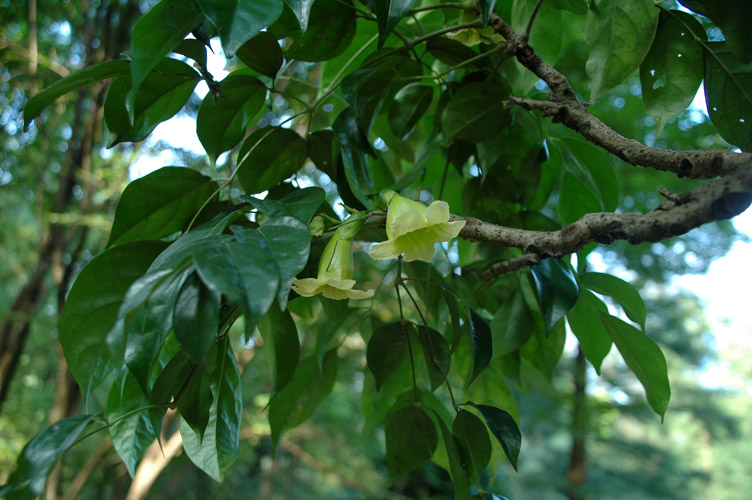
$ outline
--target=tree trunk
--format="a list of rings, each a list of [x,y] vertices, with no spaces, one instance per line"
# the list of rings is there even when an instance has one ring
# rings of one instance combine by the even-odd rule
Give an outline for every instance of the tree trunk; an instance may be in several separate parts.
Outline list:
[[[574,384],[575,388],[573,398],[572,423],[572,444],[568,474],[568,485],[567,497],[571,500],[585,500],[582,488],[586,481],[586,464],[585,441],[587,429],[586,372],[587,367],[585,355],[582,348],[578,346],[578,352],[575,359],[574,378]]]

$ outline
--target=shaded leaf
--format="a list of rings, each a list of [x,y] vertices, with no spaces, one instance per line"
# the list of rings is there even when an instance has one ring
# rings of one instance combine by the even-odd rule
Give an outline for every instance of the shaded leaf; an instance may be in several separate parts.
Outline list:
[[[566,172],[560,188],[560,195],[559,210],[562,222],[566,225],[576,221],[588,213],[596,213],[602,211],[602,204],[591,190],[570,173]]]
[[[488,25],[491,15],[495,12],[496,0],[479,0],[481,16],[481,19],[484,27]]]
[[[589,272],[578,276],[578,280],[580,284],[599,294],[611,296],[614,300],[622,306],[628,318],[637,323],[638,323],[644,331],[647,314],[646,306],[637,289],[626,281],[611,275],[602,273]]]
[[[241,147],[238,155],[239,161],[237,172],[237,179],[244,191],[249,194],[259,193],[268,190],[292,175],[303,166],[307,156],[307,144],[297,133],[292,130],[280,127],[273,128],[263,128],[255,131],[246,139]]]
[[[694,11],[711,19],[723,31],[723,35],[728,44],[731,51],[740,63],[752,63],[752,38],[749,31],[752,24],[752,4],[746,0],[679,0],[685,5]]]
[[[304,31],[292,36],[294,42],[285,52],[286,58],[310,62],[325,61],[331,59],[345,51],[354,39],[356,30],[356,13],[351,0],[315,0],[310,10],[307,27]]]
[[[455,492],[455,500],[468,499],[470,486],[470,480],[464,467],[462,457],[459,446],[457,441],[439,414],[434,409],[434,413],[439,424],[448,458],[450,472]]]
[[[414,323],[406,322],[395,322],[386,324],[377,329],[369,340],[367,350],[367,362],[369,369],[373,374],[376,382],[376,388],[378,391],[387,379],[401,366],[408,354],[408,344],[407,335],[416,333]]]
[[[269,361],[272,365],[273,377],[273,386],[271,398],[275,397],[290,381],[295,373],[300,355],[300,346],[297,328],[289,311],[280,311],[279,307],[273,306],[259,323],[259,329],[264,339],[264,345],[273,350],[273,358],[269,355]]]
[[[216,292],[211,290],[203,284],[196,273],[190,273],[178,294],[173,312],[173,326],[176,338],[181,348],[193,362],[202,367],[206,367],[206,360],[212,345],[218,334],[220,302],[221,296]]]
[[[505,108],[504,102],[508,95],[506,89],[497,83],[473,83],[460,88],[450,99],[442,115],[442,125],[445,140],[458,139],[474,144],[491,140],[499,133],[508,120],[509,113]]]
[[[505,411],[495,407],[487,405],[483,405],[467,402],[481,412],[488,427],[500,443],[507,457],[516,471],[517,469],[517,462],[521,446],[521,434],[518,426],[513,417]]]
[[[570,267],[559,259],[550,259],[545,259],[542,263],[531,268],[537,294],[543,315],[545,329],[548,336],[554,326],[577,301],[579,294],[579,288],[574,274]]]
[[[515,351],[526,343],[535,329],[535,322],[523,295],[520,291],[516,291],[512,296],[503,301],[493,318],[490,325],[493,341],[493,359],[497,358]]]
[[[433,96],[433,86],[419,83],[413,83],[401,88],[395,95],[390,105],[388,113],[389,124],[396,137],[402,140],[406,139],[423,116],[431,104]]]
[[[574,307],[567,312],[567,320],[571,329],[577,338],[583,351],[592,364],[596,372],[600,375],[602,361],[611,349],[612,343],[611,337],[600,318],[599,311],[609,313],[606,305],[591,292],[583,288],[580,291],[580,296]]]
[[[470,318],[472,333],[472,341],[473,363],[472,373],[468,379],[466,385],[470,385],[475,379],[489,364],[493,356],[493,348],[491,331],[487,322],[477,313],[472,309],[470,309]]]
[[[422,409],[416,406],[407,406],[398,410],[389,416],[385,424],[386,459],[390,474],[390,478],[394,479],[415,470],[431,458],[438,444],[438,436],[433,421]]]
[[[373,8],[376,14],[379,30],[378,48],[382,47],[388,37],[399,22],[408,12],[415,0],[374,0]]]
[[[236,56],[246,65],[264,75],[274,78],[281,67],[283,63],[283,56],[282,51],[276,38],[268,32],[260,32],[237,49]]]
[[[206,16],[216,27],[221,40],[223,49],[228,57],[232,57],[241,45],[258,34],[261,30],[274,22],[282,12],[283,3],[277,0],[255,0],[251,1],[233,0],[197,0]]]
[[[285,0],[285,2],[292,10],[299,22],[301,31],[304,33],[307,31],[310,13],[310,12],[315,0]]]
[[[206,45],[197,39],[183,39],[173,50],[174,53],[183,55],[191,59],[197,63],[203,68],[206,68],[207,62]]]
[[[476,484],[480,484],[480,479],[491,458],[492,446],[486,427],[482,420],[473,414],[463,409],[458,412],[453,423],[452,432],[458,445],[464,468]]]
[[[290,216],[299,220],[305,224],[309,224],[311,219],[323,202],[325,197],[325,191],[319,187],[309,187],[302,189],[296,189],[279,200],[261,199],[248,196],[243,197],[262,213],[271,218],[275,217]]]
[[[426,326],[418,325],[418,333],[424,356],[427,365],[429,377],[431,381],[431,391],[436,390],[444,381],[449,372],[450,364],[451,363],[449,346],[443,335],[434,329]]]

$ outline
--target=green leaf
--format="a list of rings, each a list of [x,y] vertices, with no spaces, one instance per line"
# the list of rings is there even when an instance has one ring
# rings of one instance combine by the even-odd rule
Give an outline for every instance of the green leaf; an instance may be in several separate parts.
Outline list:
[[[474,83],[464,86],[451,97],[442,115],[442,125],[445,140],[460,139],[473,144],[491,140],[499,133],[508,121],[509,112],[505,108],[504,102],[508,96],[506,89],[497,83]]]
[[[285,2],[292,10],[299,21],[301,32],[306,33],[308,26],[310,12],[315,0],[285,0]]]
[[[46,107],[62,95],[78,88],[83,85],[102,80],[129,74],[131,64],[129,60],[118,60],[105,62],[77,72],[55,83],[30,99],[26,104],[23,111],[24,119],[24,130],[27,129],[31,121],[39,115],[43,110]]]
[[[402,364],[408,355],[408,345],[407,335],[416,333],[414,323],[406,322],[395,322],[386,324],[377,329],[370,338],[367,349],[367,364],[375,379],[377,391]]]
[[[438,444],[438,437],[434,423],[431,419],[419,406],[407,406],[398,410],[388,417],[385,427],[386,457],[391,479],[393,480],[418,468],[431,458]]]
[[[590,52],[586,65],[586,71],[591,80],[591,101],[595,101],[602,94],[624,81],[638,68],[652,44],[657,27],[659,10],[651,0],[594,0],[588,13],[585,33]]]
[[[343,147],[341,151],[342,165],[344,175],[347,185],[360,204],[365,208],[373,206],[376,193],[376,190],[369,166],[369,161],[367,155],[361,152],[353,150]],[[338,182],[341,177],[338,171]],[[342,194],[342,188],[340,187],[340,194]]]
[[[419,325],[418,330],[419,337],[431,382],[431,391],[435,391],[444,381],[449,373],[450,363],[450,352],[448,343],[441,333],[430,327]]]
[[[125,464],[131,477],[134,476],[136,467],[144,452],[158,436],[158,432],[154,428],[146,410],[134,413],[125,418],[121,418],[124,414],[148,406],[148,401],[135,378],[129,371],[122,371],[111,387],[107,400],[107,420],[115,423],[108,429],[115,449]]]
[[[43,493],[47,477],[60,456],[76,443],[79,437],[97,415],[77,415],[59,421],[44,429],[26,444],[17,460],[15,468],[8,478],[7,485],[13,487],[5,497],[9,500],[32,500]]]
[[[197,39],[184,39],[173,49],[173,53],[180,54],[193,60],[203,68],[207,68],[207,62],[206,45]]]
[[[464,468],[476,484],[480,484],[480,480],[483,473],[491,458],[492,446],[486,427],[482,420],[473,414],[463,409],[458,412],[453,423],[452,432],[456,440],[461,456]]]
[[[556,142],[567,154],[567,166],[572,173],[577,172],[585,178],[591,180],[592,187],[598,189],[593,193],[599,193],[603,209],[609,211],[613,211],[617,208],[620,198],[618,179],[612,164],[604,151],[591,143],[577,138],[560,138]]]
[[[211,389],[214,399],[211,406],[209,420],[203,439],[182,419],[180,427],[185,452],[192,462],[216,481],[222,481],[226,472],[238,457],[239,435],[243,404],[239,373],[236,361],[227,336],[217,344],[217,359],[211,374]]]
[[[67,364],[80,387],[85,401],[111,369],[110,352],[106,344],[106,337],[116,322],[119,310],[125,296],[131,285],[146,272],[152,262],[166,247],[166,243],[155,241],[141,241],[129,243],[111,248],[96,257],[83,268],[69,292],[59,325],[59,336]]]
[[[181,388],[177,396],[177,409],[183,421],[198,435],[199,439],[203,439],[205,433],[210,420],[213,397],[210,386],[210,379],[199,368],[194,365],[185,383]]]
[[[338,360],[336,349],[332,349],[325,355],[321,368],[313,355],[302,358],[296,369],[293,377],[269,404],[269,420],[271,431],[272,449],[276,452],[280,439],[286,430],[301,424],[310,418],[318,406],[333,389],[337,374]]]
[[[407,13],[412,6],[415,0],[375,0],[373,6],[377,19],[379,30],[378,49],[382,47],[388,37],[399,22]]]
[[[286,58],[312,62],[325,61],[331,59],[345,51],[354,39],[356,31],[356,12],[352,4],[352,0],[315,0],[310,11],[307,27],[300,34],[292,36],[294,42],[285,52]]]
[[[321,327],[316,336],[316,343],[315,350],[317,362],[321,365],[325,355],[336,335],[355,310],[356,309],[348,307],[348,301],[344,300],[337,300],[325,298],[320,293],[317,297],[322,306],[323,315],[320,323]]]
[[[661,11],[656,35],[652,45],[640,67],[640,76],[643,100],[646,111],[658,124],[658,136],[668,121],[686,109],[692,102],[703,79],[703,47],[695,40],[695,36],[705,41],[706,36],[702,25],[691,15],[678,11]]]
[[[559,322],[554,327],[549,334],[545,334],[540,328],[536,328],[526,343],[519,351],[523,359],[529,361],[540,373],[544,375],[549,382],[553,380],[553,376],[557,365],[562,355],[566,338],[566,332],[564,322]]]
[[[720,135],[727,141],[745,151],[752,151],[752,83],[752,64],[743,65],[736,62],[725,43],[720,42],[709,42],[711,53],[705,55],[705,94],[709,115]]]
[[[241,45],[258,34],[264,28],[275,22],[282,12],[283,4],[277,0],[256,0],[252,1],[232,0],[197,0],[206,16],[216,27],[219,34],[224,52],[228,57],[232,57]]]
[[[491,331],[487,322],[477,313],[472,309],[470,309],[470,318],[472,333],[472,341],[473,363],[472,372],[465,386],[469,386],[482,371],[488,366],[493,356],[493,348]]]
[[[495,407],[487,405],[483,405],[467,402],[481,412],[488,427],[500,443],[507,457],[516,471],[517,469],[517,462],[521,446],[521,434],[518,426],[513,417],[505,411]]]
[[[496,0],[479,0],[481,15],[482,22],[484,27],[489,25],[491,15],[495,12]]]
[[[694,11],[711,19],[723,32],[724,38],[728,44],[730,50],[740,63],[752,63],[752,38],[748,29],[752,24],[752,4],[747,0],[681,0],[682,3]]]
[[[281,67],[283,63],[283,56],[282,51],[276,38],[268,32],[260,32],[237,49],[236,56],[246,65],[264,75],[274,78]]]
[[[493,318],[490,325],[493,341],[493,358],[495,359],[515,351],[526,343],[535,329],[535,322],[523,294],[517,290],[512,296],[503,301]]]
[[[220,154],[233,148],[244,138],[247,129],[253,122],[264,104],[267,92],[262,82],[253,76],[242,74],[232,73],[220,82],[221,94],[215,99],[211,92],[206,95],[199,109],[197,120],[197,134],[202,145],[211,159],[214,162]]]
[[[173,326],[176,338],[181,348],[193,362],[202,367],[206,367],[207,357],[212,345],[218,334],[220,302],[219,294],[209,289],[202,283],[197,274],[191,273],[179,291],[173,312]]]
[[[305,224],[309,224],[313,216],[318,210],[325,198],[325,191],[319,187],[309,187],[302,189],[297,189],[281,198],[280,200],[260,199],[248,196],[243,198],[265,215],[271,218],[277,217],[288,216],[294,217]]]
[[[588,9],[588,5],[586,0],[551,0],[552,5],[564,10],[567,10],[574,13],[579,15],[583,15],[587,13]]]
[[[131,78],[129,74],[118,77],[112,83],[108,91],[104,106],[104,117],[110,136],[108,147],[124,142],[138,142],[144,139],[162,122],[172,117],[185,105],[200,79],[199,74],[188,65],[175,59],[165,58],[156,67],[142,82],[135,96],[132,114],[127,109],[126,100],[131,88]]]
[[[574,274],[570,267],[559,259],[545,259],[542,263],[531,268],[536,289],[543,316],[546,335],[550,333],[554,326],[575,304],[579,295],[579,288]]]
[[[553,7],[550,0],[545,1],[538,6],[539,0],[515,0],[511,15],[511,26],[519,33],[524,33],[533,15],[536,15],[530,34],[530,44],[546,62],[553,65],[559,60],[564,42],[564,26],[561,11]],[[530,85],[536,81],[538,77],[531,77],[525,76]],[[537,7],[539,12],[534,14]]]
[[[628,367],[637,377],[645,390],[648,403],[651,407],[663,420],[670,398],[670,388],[665,357],[656,343],[645,334],[629,324],[604,312],[599,312],[601,319]]]
[[[305,140],[292,130],[280,127],[257,129],[246,139],[241,147],[238,155],[239,163],[237,170],[237,179],[244,191],[249,194],[259,193],[268,190],[292,175],[302,167],[307,157],[307,146]]]
[[[455,492],[455,500],[463,500],[469,497],[470,480],[466,471],[463,465],[463,461],[459,446],[457,441],[439,414],[434,409],[434,413],[439,424],[448,458],[451,477]]]
[[[300,346],[297,328],[289,311],[280,311],[279,307],[273,306],[259,323],[259,329],[264,339],[265,345],[273,351],[273,357],[268,356],[273,368],[273,389],[270,397],[273,398],[282,391],[292,378],[298,365],[300,354]]]
[[[610,296],[623,307],[627,317],[641,326],[644,332],[647,312],[644,302],[636,288],[627,282],[609,274],[591,272],[579,275],[578,280],[581,285],[597,293]]]
[[[108,246],[117,245],[131,241],[162,238],[181,230],[191,221],[197,211],[206,203],[217,198],[219,187],[213,180],[189,168],[179,167],[164,167],[130,183],[123,192],[117,207]]]
[[[332,128],[344,150],[352,149],[376,158],[377,156],[370,143],[366,131],[361,127],[355,106],[351,106],[344,109],[337,117],[332,124]]]
[[[269,309],[276,296],[280,279],[277,266],[269,251],[268,245],[261,240],[248,238],[243,241],[232,241],[224,238],[207,240],[201,250],[194,254],[194,260],[202,281],[215,291],[227,295],[230,299],[240,302],[245,317],[246,329],[246,338],[250,338],[257,323]]]
[[[388,118],[390,127],[399,140],[405,140],[411,133],[417,124],[430,106],[433,98],[433,86],[419,83],[414,83],[401,88],[394,97],[390,105],[388,113]]]
[[[601,203],[592,191],[570,173],[566,172],[560,188],[560,195],[559,210],[562,221],[565,225],[576,221],[588,213],[597,213],[603,210]]]
[[[185,37],[190,31],[200,24],[204,16],[195,6],[194,2],[186,2],[182,0],[162,0],[154,6],[134,24],[132,32],[130,49],[132,86],[127,99],[127,108],[132,118],[135,110],[135,102],[138,91],[142,83],[165,56],[175,48]]]
[[[611,337],[600,318],[599,312],[608,313],[608,308],[600,299],[587,289],[581,287],[579,299],[574,307],[567,312],[567,320],[571,329],[577,338],[581,347],[597,373],[600,375],[602,361],[611,349],[612,343]]]

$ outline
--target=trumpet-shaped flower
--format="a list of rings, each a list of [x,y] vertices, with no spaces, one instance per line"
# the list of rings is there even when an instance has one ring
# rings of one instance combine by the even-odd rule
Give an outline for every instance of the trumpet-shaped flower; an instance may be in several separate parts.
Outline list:
[[[408,262],[420,259],[428,262],[432,261],[435,250],[435,243],[448,241],[457,236],[460,231],[465,225],[465,221],[459,221],[449,222],[449,205],[443,201],[434,201],[428,206],[401,196],[392,191],[387,191],[382,194],[382,199],[388,204],[386,227],[387,241],[374,244],[369,254],[373,259],[392,259],[404,253],[404,261]]]
[[[356,299],[370,298],[374,294],[373,290],[364,291],[352,289],[356,282],[353,278],[354,272],[354,262],[352,248],[353,238],[365,221],[365,217],[360,214],[354,214],[347,219],[335,233],[323,251],[319,264],[317,278],[295,279],[292,288],[299,295],[309,297],[320,293],[328,298],[338,300],[351,298]]]

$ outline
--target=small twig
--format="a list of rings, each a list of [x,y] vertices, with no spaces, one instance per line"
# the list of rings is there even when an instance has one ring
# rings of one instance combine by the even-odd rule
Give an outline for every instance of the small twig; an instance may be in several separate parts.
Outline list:
[[[544,0],[539,0],[531,16],[524,33],[523,36],[525,40],[529,40],[533,24],[538,14]]]

